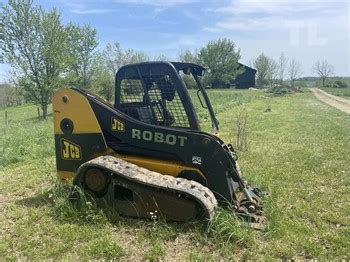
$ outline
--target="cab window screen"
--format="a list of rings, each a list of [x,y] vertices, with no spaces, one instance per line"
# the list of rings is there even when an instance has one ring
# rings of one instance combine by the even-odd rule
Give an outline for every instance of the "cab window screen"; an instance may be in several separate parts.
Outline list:
[[[169,75],[153,75],[151,74],[142,76],[142,79],[128,79],[126,78],[121,80],[121,100],[120,98],[121,107],[125,113],[141,121],[156,125],[187,128],[190,127],[188,118],[184,107],[174,84]]]
[[[141,82],[139,79],[123,79],[121,82],[121,103],[122,103],[143,102],[144,92]]]

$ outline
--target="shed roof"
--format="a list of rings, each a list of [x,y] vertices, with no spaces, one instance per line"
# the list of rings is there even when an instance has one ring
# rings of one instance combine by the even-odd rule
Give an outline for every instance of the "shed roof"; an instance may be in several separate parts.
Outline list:
[[[244,67],[246,69],[250,70],[254,70],[256,73],[257,70],[253,68],[248,66],[241,63],[238,63],[239,65]]]

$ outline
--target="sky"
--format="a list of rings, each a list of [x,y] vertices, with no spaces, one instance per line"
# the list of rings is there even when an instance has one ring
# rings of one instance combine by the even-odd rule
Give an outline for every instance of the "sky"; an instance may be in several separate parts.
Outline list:
[[[119,42],[123,48],[130,48],[145,52],[154,57],[164,55],[174,61],[182,50],[196,50],[206,45],[208,41],[225,37],[234,41],[241,54],[241,62],[250,65],[255,58],[262,52],[277,60],[282,51],[289,58],[300,62],[303,76],[315,75],[312,69],[314,63],[318,60],[326,60],[334,66],[335,75],[350,76],[350,0],[329,1],[331,0],[276,0],[270,1],[260,0],[219,0],[215,1],[185,0],[88,0],[34,0],[34,4],[41,5],[46,9],[56,8],[61,11],[62,21],[66,24],[71,22],[81,25],[88,24],[97,29],[100,50],[108,43]],[[9,66],[2,64],[0,68],[0,82],[7,81]],[[6,4],[8,0],[0,0],[1,4]]]

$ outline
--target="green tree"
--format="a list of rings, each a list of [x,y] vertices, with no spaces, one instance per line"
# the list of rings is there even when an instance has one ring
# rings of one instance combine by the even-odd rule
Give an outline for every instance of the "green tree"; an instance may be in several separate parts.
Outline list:
[[[199,61],[205,66],[209,69],[206,77],[207,83],[213,87],[221,87],[225,86],[239,74],[244,72],[238,68],[239,66],[238,61],[240,58],[240,50],[236,50],[236,47],[234,42],[226,38],[225,38],[214,41],[209,41],[206,47],[201,48],[199,54]]]
[[[110,72],[114,75],[118,69],[122,66],[127,64],[138,63],[142,62],[149,61],[149,56],[143,52],[130,49],[123,50],[119,43],[117,42],[116,42],[112,44],[108,43],[104,50],[101,52],[101,56],[102,56],[105,63]]]
[[[193,63],[197,64],[200,63],[198,56],[198,51],[194,50],[196,51],[191,52],[189,49],[181,51],[178,55],[178,59],[180,62],[189,63]],[[192,75],[187,75],[183,73],[180,74],[187,87],[187,88],[192,89],[197,88],[197,85],[195,80]]]
[[[189,63],[200,63],[198,56],[198,51],[191,52],[190,50],[184,50],[179,53],[178,56],[179,61]]]
[[[98,73],[96,73],[95,79],[95,83],[99,85],[98,86],[97,92],[98,94],[103,96],[108,102],[112,102],[112,101],[114,97],[114,78],[111,78],[110,74],[106,71],[98,71]]]
[[[66,27],[68,38],[68,45],[70,54],[71,62],[69,68],[69,74],[68,81],[70,85],[80,88],[88,88],[90,84],[92,75],[93,75],[92,62],[94,55],[94,51],[98,45],[98,41],[96,35],[96,29],[92,28],[88,25],[81,27],[71,24]]]
[[[101,53],[97,53],[94,58],[92,64],[93,69],[94,73],[92,78],[92,82],[93,90],[94,91],[105,98],[108,102],[112,102],[112,101],[114,97],[114,79],[115,75],[113,70],[112,72],[108,67],[107,62],[105,58]]]
[[[149,60],[149,56],[143,52],[130,49],[123,50],[119,43],[115,42],[116,43],[110,44],[110,43],[100,52],[96,56],[94,63],[94,72],[93,83],[96,88],[96,91],[102,96],[106,98],[106,100],[111,101],[113,97],[114,91],[114,81],[115,75],[118,69],[124,65],[128,64],[144,62]]]
[[[254,66],[257,71],[257,84],[259,87],[263,87],[268,81],[267,79],[269,75],[270,69],[270,65],[271,61],[269,57],[268,57],[263,53],[262,53],[255,59],[254,64]]]
[[[17,77],[17,83],[25,92],[26,99],[32,101],[41,107],[44,120],[47,116],[47,107],[51,99],[53,92],[61,84],[61,74],[66,67],[66,63],[68,54],[67,49],[67,35],[64,26],[62,25],[59,12],[54,9],[47,12],[40,7],[32,6],[32,0],[9,0],[7,4],[2,7],[1,25],[2,37],[1,46],[3,50],[4,57],[4,61],[9,64],[15,70]]]
[[[152,61],[168,61],[172,60],[168,57],[162,54],[158,55],[157,55],[152,58]]]
[[[146,62],[150,60],[150,58],[145,52],[141,51],[136,51],[132,49],[127,49],[124,53],[124,55],[122,65],[137,63]]]

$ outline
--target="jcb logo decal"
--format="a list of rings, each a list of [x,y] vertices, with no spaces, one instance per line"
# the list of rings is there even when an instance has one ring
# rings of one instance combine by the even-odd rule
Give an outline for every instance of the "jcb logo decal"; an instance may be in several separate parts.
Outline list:
[[[125,124],[121,121],[118,119],[114,117],[112,117],[111,126],[112,131],[123,132],[125,131]]]
[[[67,160],[81,160],[81,150],[80,146],[73,143],[67,140],[63,139],[61,139],[61,153],[62,159]]]

